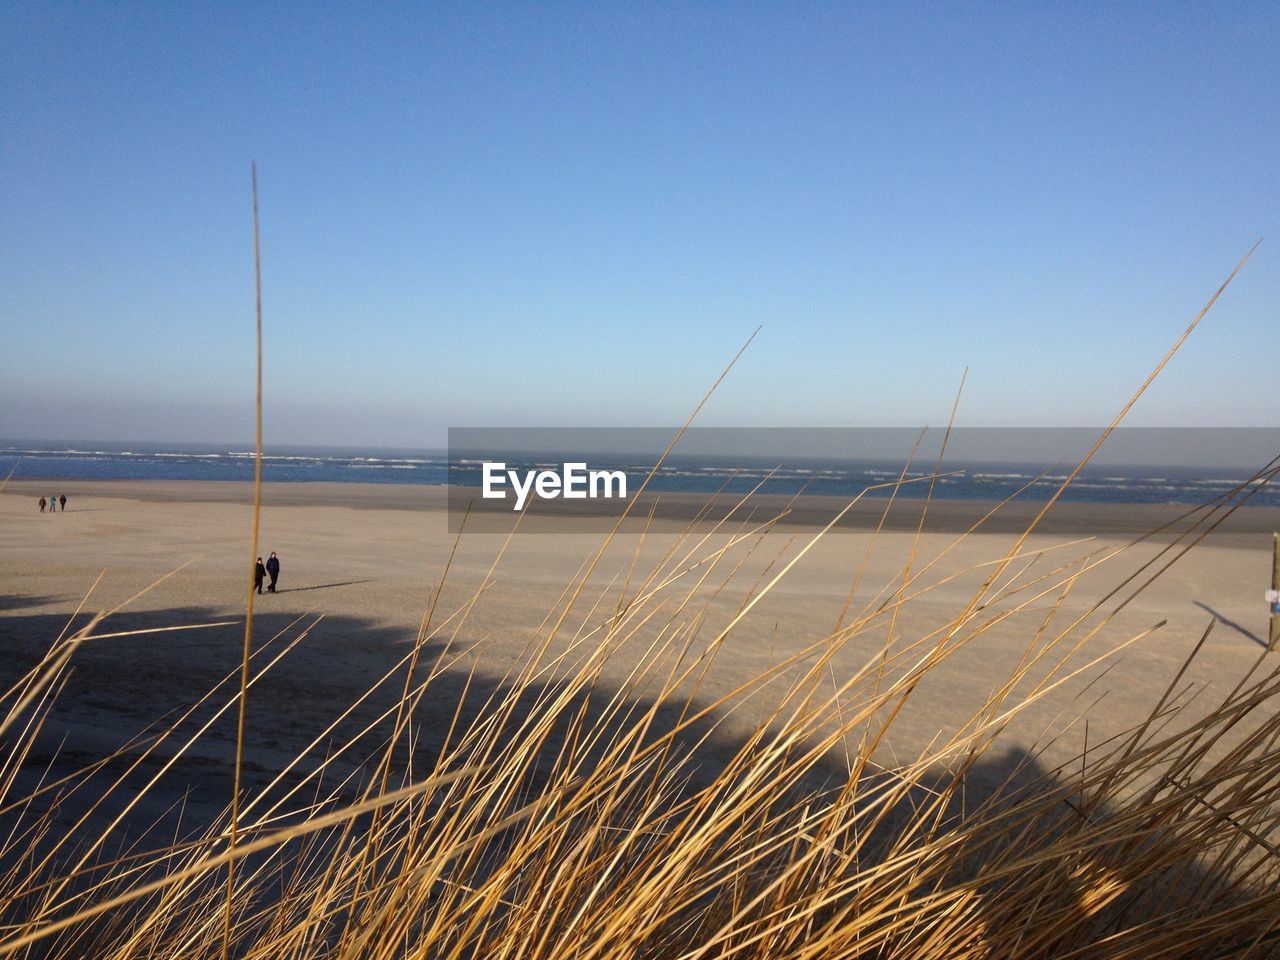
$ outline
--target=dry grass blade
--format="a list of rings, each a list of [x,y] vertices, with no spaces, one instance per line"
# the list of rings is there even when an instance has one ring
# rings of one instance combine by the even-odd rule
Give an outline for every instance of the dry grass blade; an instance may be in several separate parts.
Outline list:
[[[256,569],[250,566],[243,644],[241,677],[231,805],[230,845],[227,866],[226,899],[222,955],[224,960],[230,955],[231,925],[235,886],[235,853],[238,837],[240,798],[249,680],[249,665],[252,641]],[[262,424],[263,398],[262,299],[259,218],[256,166],[255,162],[251,167],[254,253],[256,324],[256,378],[255,433],[256,439],[254,473],[252,529],[250,564],[255,564],[259,549],[263,440]]]

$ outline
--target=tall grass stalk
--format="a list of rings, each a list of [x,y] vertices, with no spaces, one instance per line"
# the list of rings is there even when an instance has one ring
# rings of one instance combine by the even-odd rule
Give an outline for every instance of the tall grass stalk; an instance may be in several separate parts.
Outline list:
[[[255,449],[251,546],[244,632],[233,780],[230,814],[230,829],[222,955],[224,960],[229,957],[235,882],[235,852],[238,839],[240,808],[241,776],[245,741],[250,658],[252,644],[256,571],[256,559],[259,555],[263,442],[263,360],[262,337],[262,293],[258,193],[255,161],[251,166],[254,252],[256,335]]]

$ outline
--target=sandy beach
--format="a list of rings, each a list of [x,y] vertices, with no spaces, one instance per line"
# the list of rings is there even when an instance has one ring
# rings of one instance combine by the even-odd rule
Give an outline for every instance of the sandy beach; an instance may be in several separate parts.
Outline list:
[[[7,652],[3,678],[8,686],[63,634],[73,617],[111,610],[96,634],[182,626],[182,630],[92,640],[76,653],[75,668],[27,770],[71,771],[186,707],[237,669],[243,632],[251,529],[251,488],[243,484],[11,481],[0,496],[0,637]],[[1182,682],[1206,702],[1227,692],[1263,655],[1274,510],[1240,509],[1177,561],[1077,650],[1071,647],[1151,573],[1125,585],[1126,578],[1155,556],[1164,563],[1181,551],[1183,522],[1133,547],[1131,531],[1172,522],[1182,508],[1064,505],[1027,541],[1000,577],[991,624],[933,669],[905,707],[876,755],[885,765],[916,756],[968,718],[1023,657],[1029,642],[1085,617],[1068,642],[1032,672],[1038,677],[1062,659],[1067,673],[1147,630],[1152,632],[1116,656],[1066,681],[1014,718],[1003,742],[1010,758],[1043,745],[1042,766],[1080,751],[1086,735],[1095,743],[1131,725],[1152,708],[1214,616],[1218,623]],[[957,533],[991,505],[937,502],[918,541],[911,507],[875,532],[883,502],[817,543],[760,599],[756,595],[810,543],[835,505],[805,502],[785,521],[758,535],[743,536],[774,505],[762,503],[751,524],[688,524],[683,506],[652,521],[645,536],[629,528],[605,550],[555,641],[573,664],[592,649],[590,634],[660,561],[681,574],[663,588],[673,607],[688,601],[674,619],[696,652],[757,600],[730,632],[692,693],[696,703],[712,703],[895,595],[910,560],[909,603],[889,606],[842,646],[829,664],[832,684],[875,658],[891,633],[897,647],[933,637],[959,614],[1026,524],[1025,508],[962,540]],[[267,781],[410,650],[454,546],[440,488],[309,484],[265,486],[259,553],[278,552],[283,566],[278,593],[256,598],[255,645],[275,651],[308,627],[308,635],[253,688],[248,709],[250,783]],[[446,680],[421,707],[424,750],[444,735],[466,678],[472,695],[501,688],[504,675],[522,663],[544,620],[565,610],[562,592],[601,546],[597,533],[537,533],[466,533],[458,542],[434,620],[447,626],[430,643],[427,670],[446,646]],[[169,790],[150,795],[146,814],[161,819],[168,803],[185,796],[188,818],[211,816],[227,801],[227,754],[235,735],[230,711],[175,765]],[[772,685],[720,718],[704,749],[710,763],[737,745],[768,712],[771,694],[799,675],[803,659],[777,674]],[[660,616],[612,655],[602,674],[605,683],[622,684],[660,627]],[[40,514],[35,500],[55,487],[69,497],[66,513]],[[370,702],[367,709],[399,696],[400,680]],[[716,564],[694,562],[734,542]],[[1119,584],[1122,589],[1093,614],[1090,610]]]

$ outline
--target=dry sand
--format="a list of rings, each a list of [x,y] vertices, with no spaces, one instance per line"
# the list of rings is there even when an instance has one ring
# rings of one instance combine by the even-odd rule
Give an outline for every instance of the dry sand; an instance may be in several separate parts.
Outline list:
[[[239,663],[251,534],[251,491],[246,485],[214,483],[13,481],[0,493],[0,628],[6,687],[61,635],[72,614],[125,607],[107,619],[97,632],[231,622],[225,626],[92,641],[77,653],[77,667],[28,767],[28,780],[45,764],[58,774],[97,757],[204,694]],[[279,552],[283,567],[279,593],[257,598],[256,643],[283,631],[288,639],[322,615],[305,640],[253,689],[248,708],[250,786],[266,782],[372,681],[408,652],[453,545],[440,489],[381,486],[265,485],[259,553]],[[1070,660],[1073,668],[1162,621],[1164,625],[1108,663],[1066,683],[1014,720],[1003,748],[1014,759],[1052,728],[1062,734],[1038,762],[1052,765],[1082,748],[1086,727],[1068,720],[1085,713],[1090,744],[1135,723],[1153,706],[1214,615],[1220,620],[1185,679],[1206,699],[1224,694],[1263,655],[1272,530],[1280,526],[1279,510],[1243,509],[1175,564]],[[843,648],[832,663],[833,683],[876,656],[891,628],[899,646],[928,635],[957,615],[1025,522],[1025,511],[953,546],[959,530],[988,505],[937,503],[917,545],[911,509],[879,535],[866,561],[881,503],[817,544],[734,629],[695,695],[707,703],[832,632],[859,568],[866,564],[851,610],[894,593],[914,544],[913,571],[929,567],[910,592],[925,591],[894,619],[883,615]],[[532,636],[601,539],[599,534],[535,532],[514,537],[455,640],[456,661],[423,706],[424,749],[441,738],[466,673],[474,667],[473,692],[491,692],[523,657]],[[986,631],[931,672],[896,721],[877,759],[911,758],[967,718],[1016,665],[1061,590]],[[712,569],[680,620],[703,618],[694,649],[701,649],[813,536],[833,505],[808,500],[786,523],[743,543]],[[1094,551],[1115,552],[1134,539],[1122,531],[1167,523],[1179,509],[1063,506],[1026,545],[1004,581],[1033,562],[1021,583]],[[607,618],[630,568],[632,586],[681,537],[684,507],[653,523],[647,536],[621,534],[604,557],[558,639],[556,650]],[[189,818],[210,815],[228,798],[227,759],[235,726],[232,710],[181,760],[144,812],[159,817],[166,804],[186,794]],[[1059,631],[1171,542],[1164,534],[1081,576],[1049,625]],[[485,580],[507,538],[487,532],[463,536],[441,599],[437,622],[460,610]],[[798,667],[784,673],[772,689],[722,720],[706,752],[709,763],[739,742]],[[638,657],[639,639],[618,652],[605,671],[605,683],[619,683]],[[69,496],[68,512],[42,516],[35,500],[55,488]],[[707,569],[682,576],[664,594],[679,600]],[[698,557],[727,543],[724,529],[710,534]],[[1026,599],[1065,578],[1061,573],[1016,597]],[[680,553],[710,530],[704,523]]]

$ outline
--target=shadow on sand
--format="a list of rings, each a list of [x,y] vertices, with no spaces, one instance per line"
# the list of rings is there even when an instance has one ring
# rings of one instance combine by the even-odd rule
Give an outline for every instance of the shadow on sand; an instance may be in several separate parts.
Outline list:
[[[298,592],[302,592],[327,589],[339,587],[374,582],[373,577],[364,579],[305,586],[280,589],[273,591],[265,591],[280,594]]]
[[[118,749],[123,753],[103,770],[104,777],[125,776],[122,787],[109,796],[95,796],[88,832],[125,809],[142,783],[175,754],[169,745],[128,773],[124,771],[140,752],[131,741],[150,726],[171,724],[207,691],[222,683],[217,695],[178,725],[192,730],[234,699],[243,628],[235,625],[112,638],[86,644],[75,654],[75,665],[35,747],[24,760],[13,796],[81,769]],[[298,646],[253,685],[248,704],[245,780],[249,796],[257,793],[340,714],[385,675],[410,649],[412,630],[380,626],[356,617],[325,617]],[[158,846],[216,823],[230,796],[237,711],[227,708],[193,749],[176,761],[158,786],[130,811],[118,833],[117,850],[139,841]],[[998,805],[1036,791],[1060,791],[1041,821],[1025,826],[1047,837],[1088,830],[1113,814],[1104,806],[1081,803],[1029,752],[1014,750],[985,755],[965,774],[965,789],[944,815],[951,822],[986,802]],[[463,729],[507,693],[500,680],[458,669],[442,672],[418,710],[414,773],[429,771],[457,712]],[[8,688],[39,660],[66,624],[66,615],[0,615],[0,686]],[[1123,880],[1131,871],[1132,850],[1098,848],[1080,865],[1044,864],[1035,869],[1063,871],[1052,911],[1093,923],[1088,908],[1090,878],[1103,874]],[[677,748],[690,756],[686,797],[716,778],[717,765],[745,744],[724,731],[723,715],[714,710],[680,735]],[[404,671],[399,671],[313,751],[318,756],[370,723],[369,756],[385,738],[389,724],[375,719],[399,699]],[[187,607],[113,615],[102,629],[117,632],[228,620],[217,610]],[[289,615],[266,612],[255,616],[255,670],[307,625]],[[1220,909],[1244,896],[1176,853],[1169,874]],[[885,840],[868,845],[871,858],[909,830],[930,785],[919,783],[880,825]],[[816,798],[849,782],[845,761],[834,753],[815,763],[805,783],[795,783],[795,795]],[[600,682],[563,708],[562,720],[583,712],[589,729],[599,730],[604,707],[617,691]],[[655,707],[651,737],[676,728],[687,713],[683,701],[658,703],[638,695],[634,699],[641,711]],[[529,790],[536,791],[565,745],[564,722],[559,722],[529,773]],[[68,826],[85,812],[85,798],[49,798],[35,804]],[[352,776],[343,793],[354,798],[365,779],[359,758],[334,764],[324,778],[330,783]],[[1026,921],[1006,914],[1009,899],[992,893],[974,923],[1006,924]],[[533,705],[554,695],[553,682],[529,687],[519,698],[510,723],[519,724]],[[1168,891],[1140,889],[1143,878],[1133,879],[1134,892],[1122,909],[1140,915]],[[977,859],[957,867],[970,877],[982,877],[982,852],[998,848],[999,836],[989,846],[975,845]],[[424,651],[421,673],[431,670],[438,647]],[[11,830],[11,813],[0,817],[0,830]],[[312,769],[306,763],[292,774],[294,781]],[[3,599],[9,610],[22,607],[13,597]],[[1159,845],[1159,834],[1144,842]]]
[[[1268,643],[1264,638],[1238,623],[1228,618],[1207,604],[1199,601],[1193,601],[1195,605],[1208,613],[1224,626],[1236,631],[1264,648],[1268,648]]]

